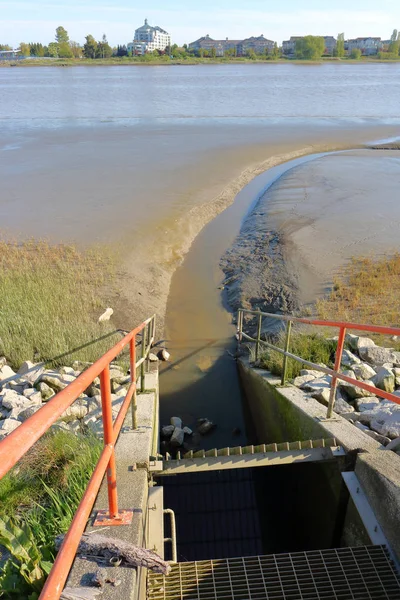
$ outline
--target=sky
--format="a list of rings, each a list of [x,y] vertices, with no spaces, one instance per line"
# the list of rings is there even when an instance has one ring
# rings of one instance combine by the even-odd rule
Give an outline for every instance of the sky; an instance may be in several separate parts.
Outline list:
[[[318,0],[286,0],[282,2],[275,0],[202,0],[196,3],[183,0],[101,0],[0,0],[0,43],[17,47],[21,41],[47,44],[54,39],[55,28],[61,25],[66,28],[72,40],[83,43],[85,35],[92,34],[98,40],[105,32],[111,45],[126,44],[133,39],[134,31],[147,17],[150,24],[160,26],[171,34],[173,43],[189,43],[206,34],[216,39],[239,39],[261,34],[279,43],[293,35],[336,35],[343,31],[347,38],[362,36],[378,36],[388,40],[394,28],[400,29],[400,0],[335,0],[329,3]]]

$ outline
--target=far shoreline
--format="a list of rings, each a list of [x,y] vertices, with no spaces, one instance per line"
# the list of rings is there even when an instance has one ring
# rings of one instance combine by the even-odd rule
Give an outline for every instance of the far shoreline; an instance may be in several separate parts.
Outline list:
[[[23,67],[81,67],[118,66],[133,67],[172,66],[224,65],[275,65],[279,64],[304,65],[317,65],[332,64],[339,65],[386,64],[400,64],[400,55],[398,59],[390,59],[370,58],[366,57],[359,60],[353,59],[323,58],[319,60],[279,59],[274,60],[232,59],[210,59],[170,60],[157,60],[145,61],[134,59],[41,59],[22,59],[15,61],[0,61],[0,68]]]

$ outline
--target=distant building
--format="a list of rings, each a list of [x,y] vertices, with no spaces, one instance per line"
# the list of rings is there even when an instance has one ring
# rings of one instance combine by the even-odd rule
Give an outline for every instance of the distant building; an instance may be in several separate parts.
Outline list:
[[[133,54],[142,55],[155,50],[165,51],[167,47],[170,47],[171,43],[171,36],[164,30],[158,26],[153,27],[148,24],[148,20],[145,19],[144,25],[136,29],[133,42],[129,43],[127,46],[127,50]]]
[[[347,40],[345,43],[345,48],[349,54],[355,49],[359,49],[363,55],[374,55],[384,48],[384,44],[380,37],[359,37],[359,38]]]
[[[230,40],[228,37],[223,40],[214,40],[208,34],[189,44],[189,49],[195,51],[205,50],[210,52],[214,48],[216,52],[216,56],[224,56],[225,52],[230,50],[234,50],[238,56],[242,56],[246,54],[248,50],[252,49],[258,54],[264,53],[266,48],[273,50],[275,42],[267,39],[262,35],[258,37],[251,37],[244,40]]]
[[[21,56],[21,51],[18,49],[14,50],[4,50],[0,51],[0,60],[13,60],[26,58],[22,55]]]
[[[267,39],[262,35],[261,36],[248,38],[238,44],[238,55],[245,55],[249,50],[253,50],[257,54],[265,54],[267,49],[269,53],[273,51],[275,45],[274,41]]]
[[[304,36],[292,36],[291,35],[290,40],[283,41],[282,46],[282,51],[283,55],[288,56],[294,55],[295,54],[296,46],[296,42],[304,38],[302,37]]]
[[[325,50],[324,54],[332,56],[337,45],[337,39],[332,36],[322,36],[324,37],[325,45]]]
[[[294,56],[295,54],[297,41],[301,40],[305,36],[293,36],[287,41],[283,41],[282,48],[282,53],[287,56]],[[319,36],[324,38],[325,45],[324,54],[329,55],[333,55],[334,50],[337,44],[337,40],[332,36]]]

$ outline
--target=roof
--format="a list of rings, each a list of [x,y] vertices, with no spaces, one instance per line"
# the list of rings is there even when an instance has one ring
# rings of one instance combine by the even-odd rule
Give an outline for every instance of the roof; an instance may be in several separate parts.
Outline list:
[[[265,35],[261,35],[259,36],[252,36],[244,40],[243,41],[242,43],[250,42],[254,42],[258,41],[261,42],[265,42],[274,43],[273,41],[268,39],[263,36]]]
[[[209,41],[213,42],[216,41],[207,34],[206,36],[203,36],[197,40],[193,42],[192,43],[192,44],[204,42],[202,41]]]
[[[136,29],[136,31],[157,31],[161,33],[167,34],[167,32],[158,26],[154,26],[154,27],[148,24],[148,19],[145,19],[144,23],[145,24]]]

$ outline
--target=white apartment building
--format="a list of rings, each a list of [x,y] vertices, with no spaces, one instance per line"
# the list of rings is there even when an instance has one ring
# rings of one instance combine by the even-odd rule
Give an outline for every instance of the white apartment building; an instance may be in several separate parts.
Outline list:
[[[144,25],[136,29],[133,42],[129,43],[127,47],[128,52],[132,52],[134,54],[144,54],[148,52],[152,52],[155,50],[165,51],[165,49],[171,45],[171,36],[164,30],[158,26],[153,27],[148,24],[148,20],[145,19]]]

